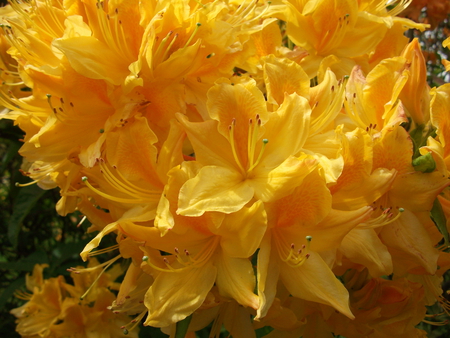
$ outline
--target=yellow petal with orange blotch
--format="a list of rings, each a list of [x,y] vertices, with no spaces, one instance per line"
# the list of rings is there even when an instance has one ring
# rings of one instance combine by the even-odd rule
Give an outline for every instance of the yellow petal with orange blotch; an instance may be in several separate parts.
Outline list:
[[[320,174],[318,168],[305,177],[302,183],[289,195],[266,205],[266,209],[268,214],[269,227],[285,228],[297,226],[302,227],[314,226],[325,218],[329,213],[331,209],[331,195],[326,185],[326,181]]]
[[[340,190],[333,194],[333,207],[337,209],[348,210],[352,210],[356,208],[359,208],[365,205],[369,205],[382,196],[390,189],[395,180],[396,174],[395,170],[387,170],[384,168],[377,168],[363,181],[361,183],[358,188],[347,186],[343,186]]]
[[[387,23],[386,21],[390,21],[389,19],[383,18],[364,12],[358,12],[356,21],[354,26],[347,30],[342,42],[332,51],[335,55],[343,57],[352,57],[359,56],[372,51],[383,38],[392,24],[391,22]]]
[[[269,55],[269,56],[262,58],[264,77],[264,81],[266,85],[267,93],[267,102],[278,106],[283,103],[285,95],[295,93],[308,99],[309,97],[310,81],[308,76],[301,67],[296,62],[283,58],[277,58],[273,55]]]
[[[236,128],[235,135],[239,139],[243,138],[242,147],[243,149],[240,158],[243,158],[247,151],[247,137],[249,125],[249,119],[253,119],[256,124],[256,116],[258,114],[263,124],[267,121],[268,116],[265,99],[262,92],[257,88],[255,80],[251,79],[247,81],[232,86],[228,80],[220,80],[208,91],[207,98],[208,96],[207,105],[209,113],[212,119],[219,122],[218,129],[219,133],[228,139],[229,135],[229,127],[233,119],[235,119]]]
[[[308,155],[303,154],[299,157],[290,156],[277,167],[271,170],[257,166],[255,170],[255,176],[251,179],[249,179],[245,182],[254,190],[255,197],[265,202],[270,202],[288,195],[293,191],[295,187],[299,186],[305,177],[315,169],[318,165],[317,160]]]
[[[373,171],[373,146],[372,139],[368,133],[358,127],[353,131],[345,134],[342,138],[343,149],[344,167],[343,171],[337,181],[337,184],[330,188],[333,195],[333,207],[338,209],[349,210],[353,210],[372,203],[386,193],[390,188],[394,180],[396,171],[383,168],[377,168]]]
[[[368,219],[374,210],[370,207],[366,206],[353,211],[344,211],[331,209],[328,215],[319,223],[313,226],[294,226],[281,229],[277,227],[277,232],[286,242],[299,244],[298,243],[303,243],[306,236],[311,236],[312,238],[310,246],[312,251],[319,252],[330,250],[339,247],[344,237],[354,228]]]
[[[150,129],[147,119],[141,116],[136,115],[134,120],[131,124],[117,130],[109,132],[106,141],[106,145],[107,161],[116,167],[120,169],[121,174],[125,176],[128,180],[133,181],[142,180],[151,183],[155,188],[158,187],[162,190],[162,185],[155,171],[157,155],[157,150],[154,145],[158,140],[154,132]]]

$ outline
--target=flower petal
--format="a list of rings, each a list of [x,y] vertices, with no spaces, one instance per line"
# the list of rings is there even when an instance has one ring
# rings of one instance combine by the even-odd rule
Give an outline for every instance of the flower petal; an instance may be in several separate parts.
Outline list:
[[[212,265],[211,261],[199,268],[191,268],[178,272],[173,271],[160,273],[156,278],[154,282],[145,295],[144,304],[149,310],[145,325],[160,327],[169,326],[182,320],[191,314],[201,306],[208,293],[213,286],[217,275],[217,269]]]
[[[193,217],[202,215],[205,211],[218,211],[224,213],[231,213],[240,210],[244,205],[250,201],[254,194],[254,190],[243,178],[241,173],[225,167],[211,166],[202,167],[197,176],[187,181],[180,189],[179,201],[177,213],[184,216],[191,216]]]
[[[297,267],[293,267],[287,264],[283,263],[281,269],[281,278],[286,287],[294,297],[323,304],[332,306],[337,310],[348,317],[353,319],[354,317],[349,307],[349,295],[346,289],[333,273],[328,266],[318,254],[313,252],[303,265]]]

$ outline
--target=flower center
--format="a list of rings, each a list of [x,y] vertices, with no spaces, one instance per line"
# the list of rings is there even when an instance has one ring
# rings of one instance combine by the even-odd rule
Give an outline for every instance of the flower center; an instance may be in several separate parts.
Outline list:
[[[260,118],[259,114],[257,114],[254,122],[253,119],[249,119],[247,142],[247,168],[245,169],[240,159],[237,150],[235,135],[236,124],[236,120],[234,117],[228,128],[229,130],[229,139],[232,150],[233,156],[238,166],[241,171],[245,176],[249,176],[254,168],[259,164],[263,155],[266,146],[268,142],[267,138],[262,140],[262,145],[259,152],[258,156],[256,158],[256,150],[259,137],[259,134],[262,122]]]
[[[306,236],[306,245],[304,244],[297,250],[294,243],[291,243],[288,250],[286,247],[287,246],[275,237],[275,241],[278,251],[281,260],[286,263],[290,266],[294,268],[301,267],[299,266],[303,265],[310,256],[309,249],[310,249],[310,245],[312,238],[311,236]]]
[[[215,235],[215,238],[210,240],[203,246],[199,252],[193,255],[186,249],[181,252],[176,246],[174,249],[174,254],[170,255],[163,256],[162,260],[166,268],[162,268],[154,263],[150,260],[149,256],[143,256],[142,260],[156,270],[163,272],[178,272],[190,268],[199,268],[205,264],[211,257],[215,251],[217,246],[219,242],[219,237]]]

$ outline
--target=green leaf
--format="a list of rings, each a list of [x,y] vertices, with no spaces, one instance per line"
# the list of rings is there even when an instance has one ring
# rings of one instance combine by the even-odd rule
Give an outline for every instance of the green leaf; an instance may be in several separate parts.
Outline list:
[[[0,295],[0,309],[2,309],[11,297],[15,296],[14,295],[15,290],[19,289],[25,285],[25,280],[22,278],[14,280],[7,288],[6,287]]]
[[[40,249],[41,250],[37,250],[25,258],[14,262],[0,262],[0,270],[7,270],[26,271],[31,272],[35,264],[48,264],[49,262],[47,254],[44,250]]]
[[[181,321],[177,322],[176,325],[176,329],[175,338],[183,338],[185,337],[188,330],[188,328],[192,318],[192,314]]]
[[[18,243],[18,237],[21,229],[22,223],[25,218],[40,198],[44,195],[45,191],[36,185],[33,185],[21,188],[18,194],[13,207],[13,211],[11,216],[9,220],[8,229],[8,238],[15,249]]]
[[[272,327],[268,326],[265,326],[261,328],[255,330],[256,336],[258,338],[259,338],[263,337],[267,335],[274,330]]]
[[[21,145],[19,142],[14,142],[16,143],[11,142],[10,143],[2,159],[0,166],[0,172],[3,173],[6,167],[15,156],[17,156],[18,150],[20,149]]]
[[[419,171],[424,173],[428,173],[433,172],[436,168],[436,164],[430,152],[425,155],[423,155],[416,158],[412,161],[413,166],[416,171]]]
[[[446,225],[447,221],[443,210],[438,198],[436,198],[433,205],[431,212],[431,217],[434,222],[441,233],[443,235],[445,243],[445,246],[449,247],[449,235],[448,230]]]

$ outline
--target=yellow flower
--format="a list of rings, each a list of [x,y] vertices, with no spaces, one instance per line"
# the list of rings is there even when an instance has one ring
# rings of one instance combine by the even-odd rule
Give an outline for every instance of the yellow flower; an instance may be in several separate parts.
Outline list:
[[[301,64],[310,77],[314,77],[323,58],[330,55],[340,58],[351,67],[356,63],[350,59],[370,53],[382,39],[392,24],[390,18],[380,17],[369,13],[364,10],[359,11],[357,1],[349,0],[340,1],[334,0],[316,0],[307,2],[301,1],[297,2],[291,1],[291,13],[287,19],[288,24],[287,31],[289,38],[298,46],[307,50],[311,54],[302,60]]]
[[[352,71],[347,85],[346,92],[345,109],[346,113],[358,127],[369,130],[371,134],[384,128],[385,126],[398,124],[407,121],[403,108],[398,98],[409,76],[407,60],[402,57],[395,57],[393,58],[384,60],[375,66],[365,77],[360,67],[355,67]]]
[[[442,146],[443,150],[441,157],[444,161],[448,170],[450,167],[450,120],[448,116],[448,106],[450,103],[450,84],[445,84],[437,88],[433,88],[430,92],[432,98],[431,101],[431,106],[430,117],[432,125],[436,128],[436,132],[438,137],[437,139]]]
[[[295,94],[286,96],[282,105],[273,113],[267,112],[262,94],[256,87],[253,80],[234,85],[226,82],[217,83],[208,93],[208,104],[211,120],[198,123],[188,121],[182,116],[178,116],[195,150],[196,161],[203,166],[195,177],[187,181],[180,191],[178,214],[197,217],[207,211],[234,212],[239,210],[254,197],[265,202],[279,198],[289,193],[315,166],[315,160],[306,155],[297,156],[306,139],[309,122],[310,110],[307,100]]]
[[[333,195],[333,206],[338,209],[352,210],[371,204],[386,193],[390,188],[395,177],[395,171],[380,167],[375,167],[373,161],[373,142],[369,134],[359,128],[342,135],[342,150],[344,161],[344,168],[335,185],[329,188]]]
[[[170,173],[171,184],[165,194],[168,200],[166,206],[172,209],[160,213],[164,215],[173,214],[175,226],[163,236],[159,228],[126,222],[120,222],[119,230],[136,241],[145,244],[143,248],[147,256],[142,268],[149,264],[151,273],[156,279],[145,294],[145,304],[149,312],[145,325],[164,327],[182,320],[201,306],[211,288],[216,284],[221,295],[234,299],[241,305],[256,309],[259,304],[258,298],[253,292],[255,285],[255,278],[249,257],[255,252],[266,229],[266,217],[262,203],[258,201],[230,215],[207,213],[199,217],[187,217],[174,214],[179,188],[185,181],[196,174],[196,162],[185,163],[179,168],[174,168]],[[161,215],[157,225],[164,230],[169,228],[161,223],[169,220]],[[161,257],[154,249],[171,254]]]
[[[113,267],[108,273],[100,274],[102,266],[94,258],[87,269],[78,268],[71,276],[74,281],[74,285],[70,285],[65,282],[63,276],[43,280],[42,271],[46,265],[36,265],[31,277],[27,276],[27,288],[32,294],[22,293],[18,295],[29,301],[24,305],[11,311],[18,319],[17,332],[25,337],[49,337],[53,338],[72,337],[124,337],[125,335],[120,328],[127,320],[126,315],[116,315],[107,309],[115,299],[115,295],[107,288],[115,288],[113,281],[122,273],[119,266]],[[131,337],[137,337],[137,332],[133,332]]]
[[[258,309],[258,318],[265,316],[275,296],[278,279],[282,281],[289,293],[296,297],[306,300],[328,305],[333,307],[350,318],[354,318],[348,306],[348,293],[320,255],[320,252],[331,250],[338,247],[346,234],[353,228],[368,218],[372,210],[368,207],[363,207],[355,211],[340,211],[331,209],[331,195],[325,184],[325,180],[315,170],[305,178],[302,184],[296,188],[292,194],[272,203],[267,203],[268,223],[269,229],[261,243],[258,258],[258,286],[259,294],[262,300],[260,309]]]
[[[414,122],[418,125],[423,125],[429,121],[430,100],[429,87],[427,83],[427,70],[424,56],[421,49],[418,39],[415,39],[406,46],[401,55],[408,60],[409,65],[409,74],[408,79],[400,94],[399,98],[406,109],[407,114],[411,116]]]
[[[365,282],[362,287],[354,287],[351,291],[351,307],[355,314],[355,320],[351,321],[339,314],[332,314],[327,323],[332,327],[335,334],[340,334],[350,338],[365,337],[423,337],[423,331],[414,327],[425,317],[426,309],[424,299],[424,291],[422,285],[417,283],[413,283],[405,279],[389,280],[378,278],[374,278]]]
[[[58,319],[63,309],[62,302],[63,302],[62,289],[64,281],[63,277],[55,278],[44,280],[42,270],[49,265],[35,265],[32,276],[27,276],[26,283],[27,288],[32,294],[22,293],[20,297],[29,301],[18,308],[12,310],[11,313],[18,318],[16,330],[19,334],[25,337],[47,337],[51,335],[51,328],[58,323]]]

